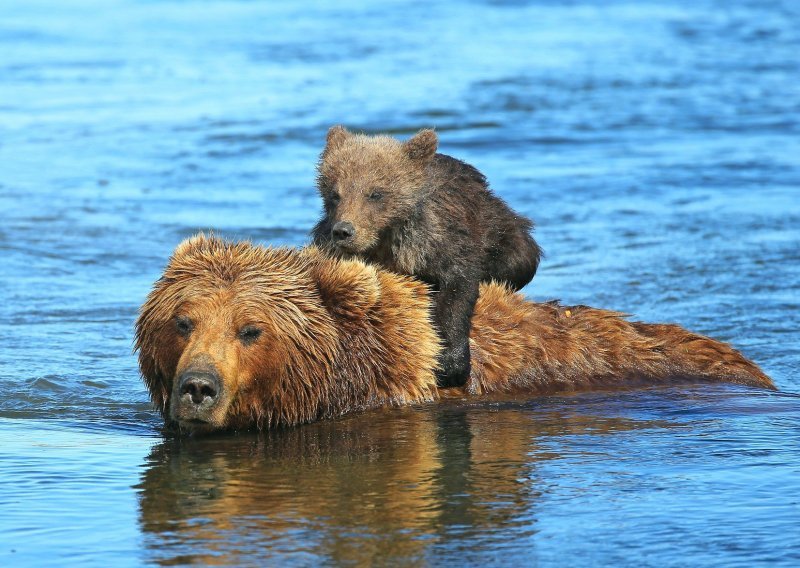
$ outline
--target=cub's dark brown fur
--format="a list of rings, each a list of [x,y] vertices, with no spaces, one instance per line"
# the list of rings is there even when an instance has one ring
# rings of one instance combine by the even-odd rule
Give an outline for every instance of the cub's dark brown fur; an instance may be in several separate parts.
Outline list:
[[[319,165],[318,186],[324,202],[324,216],[313,231],[314,243],[339,256],[356,256],[400,273],[415,276],[430,285],[435,293],[434,318],[445,345],[439,360],[438,386],[462,386],[470,375],[469,331],[480,284],[494,280],[519,290],[534,277],[542,252],[531,235],[533,224],[525,217],[518,215],[490,191],[485,177],[473,166],[437,152],[438,138],[432,130],[422,130],[404,144],[389,136],[370,136],[351,133],[341,126],[331,128]]]

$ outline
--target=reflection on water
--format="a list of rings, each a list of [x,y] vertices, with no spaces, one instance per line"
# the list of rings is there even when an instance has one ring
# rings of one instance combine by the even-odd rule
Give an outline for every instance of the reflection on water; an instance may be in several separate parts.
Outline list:
[[[153,447],[137,485],[147,561],[160,563],[322,565],[427,564],[549,564],[640,565],[637,558],[646,557],[652,565],[684,565],[673,554],[684,549],[700,562],[712,564],[721,554],[750,565],[770,558],[790,564],[797,559],[800,511],[791,496],[800,490],[800,476],[789,481],[779,472],[799,454],[798,438],[785,443],[753,432],[797,430],[788,419],[798,402],[757,394],[748,402],[734,395],[700,389],[549,399],[533,403],[482,403],[379,412],[253,436],[166,441]]]
[[[168,441],[154,447],[138,488],[141,493],[141,522],[153,560],[163,563],[243,564],[268,561],[345,565],[396,562],[422,565],[433,560],[478,558],[484,553],[488,560],[505,547],[513,547],[521,561],[536,559],[537,503],[549,484],[538,471],[542,462],[561,458],[556,451],[541,451],[538,438],[565,434],[602,436],[606,433],[669,426],[664,422],[557,415],[532,415],[515,408],[488,407],[469,410],[455,406],[435,409],[380,412],[253,437]]]

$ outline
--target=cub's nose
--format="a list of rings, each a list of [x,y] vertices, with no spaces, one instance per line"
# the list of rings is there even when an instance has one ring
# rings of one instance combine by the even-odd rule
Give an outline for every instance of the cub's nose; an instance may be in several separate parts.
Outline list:
[[[179,378],[179,397],[188,403],[187,395],[193,404],[199,405],[205,402],[210,403],[215,402],[219,395],[220,391],[220,383],[218,378],[215,374],[203,371],[194,371],[190,370],[181,374]]]
[[[355,234],[355,228],[351,223],[347,222],[337,222],[332,229],[332,236],[334,241],[338,241],[345,240],[352,238]]]

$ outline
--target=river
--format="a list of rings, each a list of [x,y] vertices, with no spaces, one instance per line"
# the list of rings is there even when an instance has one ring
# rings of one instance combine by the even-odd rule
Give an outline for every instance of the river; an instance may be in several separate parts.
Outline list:
[[[4,566],[275,565],[297,566],[424,565],[797,566],[800,562],[800,3],[791,0],[529,0],[269,2],[238,0],[0,0],[0,306],[0,564]],[[407,136],[424,126],[438,129],[441,151],[472,163],[487,175],[497,193],[537,223],[536,237],[547,253],[526,295],[619,310],[645,321],[672,322],[731,343],[765,368],[780,392],[698,385],[498,402],[455,403],[375,412],[283,431],[188,440],[163,438],[131,352],[136,311],[179,240],[203,229],[264,244],[303,245],[320,212],[313,171],[328,127],[339,122],[357,130]]]

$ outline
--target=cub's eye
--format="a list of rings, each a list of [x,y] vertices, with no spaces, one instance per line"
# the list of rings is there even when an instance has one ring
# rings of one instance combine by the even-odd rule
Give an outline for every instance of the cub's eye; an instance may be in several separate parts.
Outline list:
[[[340,202],[341,198],[339,194],[335,192],[332,192],[329,197],[329,201],[332,205],[336,206]]]
[[[371,201],[376,201],[374,202],[380,201],[383,199],[384,195],[380,190],[374,190],[368,195],[368,199]]]
[[[177,316],[175,319],[175,323],[176,329],[181,336],[186,337],[190,335],[193,330],[194,326],[190,318],[186,316]]]
[[[238,333],[238,337],[242,343],[246,345],[250,345],[254,343],[260,336],[262,332],[260,329],[253,325],[249,325],[242,328]]]

